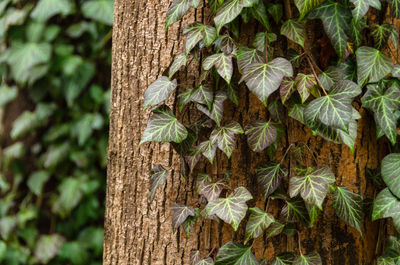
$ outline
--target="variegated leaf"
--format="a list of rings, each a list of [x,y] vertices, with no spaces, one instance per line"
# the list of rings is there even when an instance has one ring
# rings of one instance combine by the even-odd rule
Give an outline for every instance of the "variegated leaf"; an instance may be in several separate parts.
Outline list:
[[[331,0],[328,0],[323,3],[313,11],[309,14],[308,18],[313,19],[317,18],[321,19],[324,27],[324,29],[332,43],[339,57],[341,58],[344,56],[347,46],[348,38],[346,32],[348,32],[352,17],[350,11],[341,4]]]
[[[392,194],[388,187],[380,192],[375,199],[373,205],[372,217],[372,221],[383,218],[387,218],[391,217],[394,225],[397,231],[400,232],[400,200],[396,196]]]
[[[382,52],[376,49],[367,46],[363,46],[358,48],[356,52],[357,66],[358,83],[361,87],[368,83],[378,82],[388,74],[392,71],[393,65],[391,58]]]
[[[170,95],[176,88],[177,86],[177,82],[175,78],[172,82],[168,77],[164,76],[161,76],[146,89],[144,96],[144,107],[145,109],[151,106],[157,105],[167,99]]]
[[[283,77],[289,77],[293,75],[293,69],[291,63],[287,60],[283,58],[279,57],[274,59],[266,64],[262,63],[254,63],[247,66],[243,69],[243,74],[240,82],[245,81],[247,86],[263,103],[266,107],[267,103],[268,96],[278,89],[282,81]]]
[[[151,202],[153,200],[157,189],[159,185],[164,185],[166,178],[167,177],[169,172],[161,165],[159,164],[157,165],[151,169],[151,174],[150,185],[151,189],[150,200]]]
[[[381,163],[381,174],[384,181],[387,186],[392,193],[399,198],[400,198],[400,153],[393,153],[384,157]]]
[[[184,28],[183,34],[186,35],[186,40],[185,44],[186,54],[188,54],[199,42],[203,40],[203,43],[207,46],[211,45],[215,39],[217,35],[216,29],[214,27],[205,25],[201,23],[197,22],[191,24]]]
[[[282,81],[282,82],[279,89],[281,100],[283,104],[288,100],[295,90],[296,86],[296,81],[291,78],[284,78]]]
[[[380,0],[350,0],[355,6],[355,7],[352,11],[353,16],[357,19],[361,19],[362,17],[366,15],[370,6],[375,8],[379,10],[381,9],[381,5]]]
[[[208,57],[204,60],[202,65],[205,70],[209,70],[214,66],[221,77],[225,79],[225,81],[229,84],[233,73],[232,56],[233,55],[227,55],[224,52],[220,53],[214,54]]]
[[[375,46],[378,49],[380,49],[387,45],[389,39],[390,39],[395,48],[396,49],[397,49],[399,38],[399,34],[396,28],[391,24],[385,23],[381,25],[374,25],[373,29],[371,32],[371,34],[374,40]]]
[[[169,78],[171,79],[173,76],[181,67],[186,65],[187,61],[187,55],[185,54],[180,54],[174,58],[174,60],[169,69]]]
[[[304,115],[308,123],[316,120],[321,122],[326,125],[343,130],[348,133],[349,126],[352,116],[352,105],[351,105],[353,98],[360,94],[361,90],[358,85],[351,81],[347,80],[343,80],[334,84],[329,91],[327,95],[316,99],[309,103],[305,109]]]
[[[219,198],[213,201],[209,201],[205,209],[208,215],[216,215],[225,222],[231,224],[235,231],[236,231],[240,223],[245,216],[248,208],[246,204],[247,201],[253,198],[246,188],[240,187],[235,189],[233,193],[226,198]]]
[[[312,227],[315,222],[318,218],[319,214],[321,211],[317,206],[307,203],[305,203],[306,208],[308,213],[309,218],[309,222],[308,226],[311,227]]]
[[[214,18],[215,25],[217,26],[217,31],[219,32],[222,27],[223,26],[233,21],[241,12],[244,7],[249,7],[253,5],[256,1],[257,0],[226,0],[222,5],[217,11],[216,15]]]
[[[240,124],[235,121],[230,121],[225,125],[221,127],[215,128],[211,133],[210,137],[210,141],[214,144],[216,143],[218,146],[218,148],[226,154],[229,159],[235,146],[235,135],[237,134],[241,134],[244,132]]]
[[[259,184],[265,199],[269,197],[279,186],[283,177],[285,177],[288,175],[288,171],[279,164],[274,162],[267,162],[266,164],[262,164],[262,165],[256,168],[257,183]]]
[[[309,225],[310,223],[310,217],[309,217],[307,208],[305,203],[301,198],[297,197],[287,200],[286,199],[286,203],[282,209],[281,212],[287,222],[302,222]]]
[[[339,67],[329,66],[325,71],[318,75],[318,78],[321,82],[323,86],[326,90],[330,90],[330,89],[333,85],[335,83],[344,79],[344,77],[342,72]]]
[[[207,109],[211,109],[214,97],[212,89],[209,85],[205,84],[201,85],[198,88],[194,89],[191,95],[190,100],[197,103],[206,105],[209,108]]]
[[[242,73],[244,68],[252,64],[257,63],[265,63],[265,58],[264,54],[256,49],[252,49],[242,46],[240,46],[238,51],[237,58],[238,67],[240,72]]]
[[[316,85],[316,80],[313,74],[307,74],[299,73],[296,77],[295,81],[296,83],[296,88],[298,92],[300,95],[302,102],[303,103],[307,100],[310,94],[310,90]]]
[[[346,187],[336,187],[333,199],[333,206],[337,215],[345,222],[349,225],[357,229],[361,234],[361,227],[363,207],[363,200],[361,195],[354,193]]]
[[[173,212],[172,218],[172,222],[173,228],[177,229],[189,216],[195,216],[195,212],[193,207],[192,206],[188,206],[178,203],[171,207],[171,209]]]
[[[301,255],[294,260],[293,265],[322,265],[322,261],[320,255],[317,253],[311,253],[313,254]]]
[[[285,226],[284,224],[280,223],[280,222],[275,220],[268,228],[266,232],[266,235],[267,239],[278,235],[281,234]]]
[[[215,156],[217,148],[217,144],[216,143],[212,143],[209,139],[208,141],[203,141],[205,142],[200,143],[199,148],[204,156],[209,160],[212,165],[213,161],[213,160]]]
[[[289,39],[298,44],[304,48],[304,42],[306,34],[305,29],[305,22],[303,21],[297,21],[294,19],[289,19],[285,21],[281,27],[280,33],[285,36]]]
[[[157,142],[174,142],[179,143],[186,139],[188,132],[184,125],[181,124],[174,115],[169,107],[165,105],[163,105],[153,110],[152,109],[153,114],[148,121],[147,126],[142,136],[140,143],[140,145],[146,142],[152,141]]]
[[[362,98],[362,103],[364,107],[374,112],[375,121],[393,145],[396,143],[396,129],[397,121],[399,117],[398,111],[400,108],[400,90],[395,86],[390,87],[386,90],[378,84],[372,84],[367,86],[368,90],[367,91]]]
[[[325,166],[320,166],[303,176],[299,176],[290,178],[289,187],[289,194],[292,198],[300,194],[304,201],[308,203],[312,204],[322,209],[322,205],[328,191],[328,185],[335,182],[335,177],[329,167]]]
[[[254,18],[260,22],[269,32],[270,30],[270,26],[267,14],[267,9],[266,9],[264,1],[260,0],[256,0],[254,5],[251,7],[250,8],[250,12]]]
[[[258,152],[262,151],[273,143],[274,143],[277,137],[277,131],[275,127],[271,122],[267,122],[256,120],[246,125],[245,129],[245,133],[247,136],[247,142],[249,146],[253,151]]]
[[[300,13],[300,19],[304,18],[309,12],[313,10],[326,0],[295,0],[294,2]]]
[[[167,13],[167,18],[165,27],[167,30],[169,26],[183,18],[183,17],[188,11],[191,6],[193,6],[193,2],[198,2],[195,0],[174,0],[169,7]]]
[[[218,90],[220,91],[216,91],[211,109],[211,111],[202,105],[198,104],[197,108],[217,123],[218,127],[219,126],[223,116],[223,108],[224,102],[227,98],[226,92],[224,91]]]
[[[221,180],[216,181],[218,182],[209,182],[207,181],[202,184],[203,185],[199,185],[198,190],[199,194],[203,195],[207,200],[208,201],[212,201],[218,199],[222,191],[226,186],[226,184]]]
[[[270,14],[277,25],[280,21],[283,15],[283,7],[281,3],[277,3],[279,4],[269,4],[267,9]]]
[[[388,0],[390,8],[389,7],[391,15],[391,16],[396,18],[400,18],[400,0]]]
[[[248,241],[248,240],[257,238],[262,235],[265,230],[274,222],[274,217],[271,215],[263,211],[257,207],[253,207],[255,208],[250,208],[251,213],[248,221],[246,225],[245,238],[244,244],[245,242],[245,245]]]
[[[252,252],[250,247],[245,246],[241,244],[230,241],[220,248],[217,254],[217,260],[215,265],[259,265],[258,261]]]
[[[295,259],[295,257],[293,253],[289,252],[285,252],[277,256],[272,263],[272,265],[288,265],[292,264]]]
[[[394,258],[390,257],[379,257],[377,261],[377,265],[396,265],[395,260]]]
[[[395,64],[392,70],[392,76],[398,78],[400,78],[400,65],[396,64],[396,66]]]

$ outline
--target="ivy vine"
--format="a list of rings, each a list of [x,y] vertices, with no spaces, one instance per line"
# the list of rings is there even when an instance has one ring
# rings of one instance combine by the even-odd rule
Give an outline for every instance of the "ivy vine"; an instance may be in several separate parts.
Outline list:
[[[184,175],[190,174],[202,156],[213,162],[218,148],[230,158],[236,146],[235,139],[238,134],[245,134],[249,148],[256,153],[267,149],[272,158],[285,128],[280,117],[282,107],[287,110],[288,116],[302,123],[312,130],[313,134],[338,144],[346,144],[353,152],[357,131],[357,120],[361,117],[353,102],[357,101],[373,115],[378,138],[385,136],[397,148],[397,123],[400,116],[400,67],[391,60],[396,57],[389,52],[397,49],[399,37],[397,29],[390,23],[377,24],[367,18],[367,13],[381,11],[384,15],[388,9],[393,18],[400,18],[400,1],[358,0],[343,1],[323,0],[293,0],[298,12],[291,8],[291,3],[266,3],[261,0],[208,0],[207,5],[213,15],[209,25],[195,22],[185,27],[183,33],[186,37],[185,52],[176,56],[166,73],[147,88],[144,97],[144,109],[161,104],[177,89],[178,83],[174,76],[183,67],[201,60],[200,82],[198,87],[185,89],[179,95],[179,111],[188,111],[188,104],[195,106],[202,114],[198,120],[190,124],[181,123],[167,105],[161,105],[151,110],[152,114],[140,142],[169,142],[182,157],[183,169],[190,168]],[[345,223],[361,232],[362,218],[365,213],[362,196],[343,186],[335,185],[336,177],[327,165],[304,166],[296,169],[296,175],[291,177],[282,163],[287,153],[311,152],[307,147],[291,144],[280,162],[271,160],[255,168],[256,178],[267,205],[265,210],[256,207],[248,209],[247,202],[254,198],[245,187],[230,187],[226,178],[218,179],[200,172],[197,177],[197,192],[208,202],[197,207],[177,203],[172,208],[173,214],[172,221],[174,229],[181,227],[189,235],[192,228],[200,217],[224,221],[237,230],[249,210],[243,243],[229,242],[220,248],[215,256],[202,257],[198,251],[191,254],[191,264],[267,264],[255,257],[248,243],[266,233],[266,239],[283,233],[290,234],[302,227],[292,223],[302,223],[311,228],[323,209],[328,193],[332,193],[333,207],[336,213]],[[391,153],[382,160],[381,176],[387,187],[378,193],[373,203],[371,219],[392,218],[396,230],[400,233],[400,153]],[[254,120],[244,126],[224,116],[223,104],[228,99],[236,105],[240,104],[237,90],[243,82],[268,110],[269,120]],[[309,20],[320,20],[335,53],[331,66],[321,70],[308,47],[306,25]],[[318,253],[302,253],[301,240],[298,233],[299,253],[283,253],[275,258],[272,264],[323,264]],[[239,22],[248,23],[252,17],[265,28],[265,32],[256,33],[252,48],[238,44]],[[174,0],[168,9],[166,28],[183,18],[190,8],[198,8],[200,0]],[[400,241],[394,237],[389,237],[386,252],[377,260],[378,264],[399,264]],[[169,172],[161,165],[156,165],[151,172],[151,200],[158,186],[163,185]],[[288,50],[284,57],[276,56],[271,44],[277,40],[277,34],[283,35],[298,48]],[[268,212],[268,200],[282,200],[281,218],[275,217]],[[284,20],[283,11],[297,14]],[[204,138],[204,128],[211,132],[208,137]],[[288,190],[282,183],[288,178]],[[270,17],[274,22],[277,27],[270,25]]]

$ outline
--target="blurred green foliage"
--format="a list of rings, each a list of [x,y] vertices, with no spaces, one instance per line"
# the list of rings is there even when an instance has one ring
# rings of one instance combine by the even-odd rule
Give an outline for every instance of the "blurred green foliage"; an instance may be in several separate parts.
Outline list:
[[[23,264],[82,265],[101,265],[103,238],[103,218],[104,212],[106,152],[108,135],[109,95],[111,48],[111,29],[113,18],[113,0],[0,0],[0,118],[4,126],[0,126],[0,264],[14,265]]]

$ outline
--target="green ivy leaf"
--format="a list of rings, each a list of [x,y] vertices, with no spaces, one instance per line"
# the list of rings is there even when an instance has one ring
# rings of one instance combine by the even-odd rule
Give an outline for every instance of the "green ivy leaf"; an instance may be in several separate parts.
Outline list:
[[[176,79],[175,79],[171,81],[168,77],[164,76],[161,76],[147,88],[144,94],[144,109],[147,109],[148,107],[156,105],[166,100],[170,95],[176,88],[177,87],[177,83]]]
[[[195,212],[193,207],[192,206],[188,206],[178,203],[171,207],[172,212],[173,210],[172,220],[172,224],[174,229],[176,229],[190,216],[195,216]]]
[[[302,103],[304,103],[308,98],[310,94],[310,90],[316,85],[316,80],[313,74],[307,74],[299,73],[296,77],[296,79],[295,79],[297,91],[299,92],[301,99]]]
[[[350,0],[355,6],[355,7],[352,11],[353,16],[357,19],[361,19],[364,15],[365,16],[368,11],[369,7],[373,7],[379,10],[381,9],[381,4],[379,0]]]
[[[396,197],[390,192],[389,188],[386,188],[380,192],[377,196],[374,201],[372,215],[372,221],[383,218],[387,218],[391,217],[394,225],[397,231],[400,232],[400,200]]]
[[[198,192],[199,194],[204,196],[207,200],[208,201],[212,201],[218,199],[222,191],[226,186],[226,184],[221,180],[216,181],[218,182],[210,182],[206,180],[207,181],[201,182],[198,185]]]
[[[217,34],[217,32],[215,28],[211,26],[207,26],[201,23],[197,22],[191,24],[184,28],[183,34],[186,35],[186,40],[185,44],[186,54],[189,54],[192,49],[201,41],[207,46],[209,46],[213,43],[216,38]]]
[[[226,125],[216,128],[211,132],[210,139],[212,143],[213,144],[217,144],[218,148],[226,154],[229,159],[235,146],[235,135],[237,134],[241,134],[244,132],[242,128],[238,122],[234,121],[229,121]]]
[[[198,0],[174,0],[169,7],[167,13],[167,17],[166,22],[165,29],[168,29],[169,26],[178,21],[182,19],[183,17],[188,11],[191,6],[196,7],[197,7]]]
[[[250,6],[250,11],[254,18],[260,22],[269,32],[270,30],[270,26],[267,14],[267,10],[265,6],[264,1],[260,0],[256,0],[254,5],[251,8]]]
[[[253,238],[254,239],[262,235],[265,230],[274,222],[274,217],[271,215],[263,211],[257,207],[253,207],[255,208],[250,208],[251,213],[248,221],[246,225],[245,239],[244,243],[246,244],[249,240]]]
[[[254,255],[251,250],[251,247],[248,247],[241,244],[230,241],[220,248],[217,254],[217,260],[215,265],[259,265],[259,263]]]
[[[208,257],[205,259],[201,259],[200,253],[199,251],[195,251],[190,254],[190,265],[214,265],[212,258]]]
[[[331,170],[326,166],[320,166],[303,176],[299,176],[290,178],[289,187],[289,193],[292,198],[300,194],[303,199],[307,202],[318,207],[322,210],[322,205],[328,191],[328,185],[335,182],[335,177]]]
[[[266,64],[262,63],[253,63],[247,66],[243,70],[243,74],[241,79],[239,82],[245,81],[248,88],[262,101],[266,107],[268,96],[278,89],[282,81],[285,76],[289,77],[293,75],[293,69],[291,63],[287,60],[283,58],[279,57],[274,59]]]
[[[282,4],[269,4],[268,9],[267,9],[270,14],[273,18],[276,24],[280,24],[279,23],[283,15],[283,9]]]
[[[318,253],[312,253],[314,254],[302,255],[301,255],[294,260],[293,265],[322,265],[322,261],[321,258]]]
[[[391,16],[393,17],[400,18],[400,0],[388,0],[390,7]]]
[[[395,260],[393,258],[389,257],[379,257],[377,261],[377,265],[396,265]]]
[[[362,98],[362,103],[364,107],[374,112],[375,121],[379,127],[386,135],[393,145],[396,143],[396,126],[399,115],[397,111],[400,107],[400,90],[395,86],[391,87],[385,91],[383,87],[379,85],[367,85],[368,89]]]
[[[384,77],[391,72],[393,65],[391,58],[385,54],[376,49],[367,46],[363,46],[358,48],[356,52],[357,63],[358,83],[360,86],[364,86],[365,84],[369,82],[371,83],[380,81]]]
[[[320,212],[321,212],[319,208],[317,206],[307,203],[305,203],[306,208],[309,216],[309,222],[308,226],[311,227],[312,227],[315,222],[318,218]]]
[[[206,105],[208,108],[209,110],[210,108],[211,110],[214,98],[214,97],[212,89],[209,85],[205,84],[201,85],[192,92],[191,95],[190,100],[197,103]]]
[[[346,187],[336,187],[333,199],[333,206],[337,215],[345,222],[351,226],[355,228],[361,233],[361,228],[363,208],[363,200],[361,195],[354,193]]]
[[[350,11],[344,7],[340,4],[331,0],[326,1],[313,11],[310,13],[308,18],[313,19],[317,18],[321,19],[324,27],[324,29],[332,43],[339,57],[342,58],[344,55],[347,48],[347,44],[348,38],[346,33],[349,29],[352,17]],[[316,0],[312,0],[313,3]]]
[[[303,21],[298,21],[294,19],[289,19],[285,21],[281,27],[280,33],[285,36],[289,39],[298,44],[302,47],[304,48],[304,42],[306,34],[305,29],[305,22]]]
[[[350,27],[350,31],[349,33],[353,40],[355,45],[358,46],[362,44],[362,32],[363,30],[366,26],[366,20],[361,18],[362,19],[357,19],[353,17],[351,23]]]
[[[218,127],[219,126],[223,116],[223,108],[224,102],[227,98],[226,92],[220,90],[215,92],[213,103],[210,111],[205,107],[199,104],[198,103],[197,108],[217,123]]]
[[[113,22],[113,11],[114,1],[112,0],[92,0],[90,1],[86,1],[82,4],[81,9],[84,16],[107,25],[112,26]],[[59,2],[57,1],[51,1],[54,2]]]
[[[235,231],[237,230],[239,225],[241,221],[245,216],[248,208],[246,204],[247,201],[253,198],[246,188],[240,187],[235,189],[233,193],[226,198],[219,198],[215,200],[209,202],[205,208],[208,215],[216,215],[225,222],[231,224]]]
[[[318,75],[318,78],[321,82],[323,86],[326,90],[330,90],[330,89],[333,85],[335,83],[344,79],[344,77],[342,72],[339,67],[329,66],[325,71]]]
[[[212,165],[213,161],[213,160],[215,156],[217,148],[217,143],[213,143],[210,140],[206,141],[205,141],[201,143],[200,142],[199,149],[204,156],[209,160]]]
[[[52,259],[58,255],[60,251],[62,246],[66,240],[64,237],[58,234],[52,234],[48,235],[41,235],[38,240],[35,247],[34,255],[42,264],[46,264]]]
[[[220,53],[214,54],[208,57],[204,60],[202,65],[205,70],[209,70],[214,66],[221,77],[225,79],[225,81],[229,84],[233,73],[232,56],[233,55],[227,55],[224,52]]]
[[[247,142],[249,146],[252,150],[256,152],[260,152],[269,146],[274,143],[277,137],[277,131],[275,127],[271,122],[267,122],[256,120],[246,125],[245,129],[245,133],[247,136]]]
[[[309,103],[305,109],[304,115],[307,122],[312,122],[316,120],[328,126],[340,129],[348,133],[349,125],[352,118],[352,105],[351,105],[353,98],[360,94],[361,90],[358,85],[351,81],[347,80],[343,80],[334,84],[330,89],[327,95],[316,99]]]
[[[399,38],[399,34],[396,28],[391,24],[385,23],[381,25],[374,25],[373,29],[371,32],[371,34],[374,40],[375,46],[378,49],[385,47],[389,39],[391,40],[395,48],[396,49],[397,49]]]
[[[237,55],[237,61],[239,70],[242,74],[244,68],[254,63],[265,63],[265,58],[264,54],[260,51],[256,49],[252,49],[242,46],[240,46]]]
[[[398,78],[400,78],[400,65],[394,65],[393,69],[392,70],[392,76]]]
[[[265,199],[269,197],[279,186],[283,177],[285,177],[288,175],[288,171],[279,164],[274,162],[267,162],[267,163],[257,167],[255,171],[256,171],[257,181],[260,186],[261,189]]]
[[[69,0],[61,0],[57,1],[49,0],[40,0],[36,5],[30,16],[34,19],[41,22],[46,22],[47,20],[55,15],[62,14],[60,15],[66,16],[72,13],[74,9],[74,5],[73,1]],[[111,17],[112,15],[112,10],[113,10],[111,5]],[[85,10],[82,6],[82,11],[86,11]],[[112,21],[111,19],[111,24],[109,25],[112,25]]]
[[[399,198],[400,198],[400,153],[392,153],[383,158],[382,162],[381,163],[381,171],[382,177],[385,183],[389,189],[393,194]]]
[[[188,134],[187,130],[184,125],[181,124],[174,115],[169,107],[165,105],[163,105],[153,110],[152,109],[153,114],[148,121],[147,126],[143,134],[139,145],[149,141],[162,142],[174,142],[178,143],[182,142],[186,138]]]
[[[268,228],[266,232],[266,235],[267,239],[278,235],[281,234],[285,226],[285,225],[275,220]]]
[[[291,78],[284,78],[282,81],[282,82],[279,89],[281,100],[283,104],[288,100],[295,90],[296,86],[296,81]]]
[[[174,58],[174,60],[169,69],[168,75],[170,80],[176,72],[180,70],[179,69],[183,66],[186,66],[187,62],[187,55],[183,53]]]
[[[305,202],[300,198],[296,197],[289,200],[286,200],[286,203],[282,209],[281,212],[287,222],[302,222],[306,224],[310,224],[310,220]]]
[[[223,25],[227,24],[233,21],[241,12],[244,7],[249,7],[255,4],[257,0],[226,0],[222,5],[217,11],[216,15],[214,19],[215,24],[217,27],[217,31],[219,32]]]
[[[316,8],[322,3],[326,0],[295,0],[294,2],[300,13],[300,19],[303,19],[308,13]]]
[[[154,198],[156,191],[159,186],[164,185],[166,179],[169,173],[162,165],[159,164],[157,165],[151,169],[151,174],[150,185],[151,189],[150,200],[151,202]]]
[[[288,265],[292,264],[295,259],[295,258],[294,254],[290,252],[286,252],[279,255],[275,258],[272,264],[273,265]]]

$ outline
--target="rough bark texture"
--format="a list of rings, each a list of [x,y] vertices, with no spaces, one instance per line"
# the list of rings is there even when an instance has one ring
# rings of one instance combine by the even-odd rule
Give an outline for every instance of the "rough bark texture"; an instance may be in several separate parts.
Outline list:
[[[190,251],[199,249],[205,255],[230,240],[243,238],[244,223],[236,234],[229,225],[218,224],[209,220],[200,220],[188,240],[182,231],[172,232],[170,206],[176,202],[194,205],[198,203],[193,176],[187,181],[179,175],[179,157],[168,144],[145,144],[139,148],[139,142],[150,112],[143,112],[143,95],[145,90],[167,67],[173,56],[183,51],[184,40],[181,34],[183,26],[195,20],[204,20],[206,11],[201,7],[187,15],[182,23],[177,23],[166,32],[164,26],[169,1],[155,0],[116,0],[113,39],[113,60],[109,156],[105,228],[104,265],[159,264],[189,264]],[[343,185],[363,194],[364,198],[373,198],[375,191],[366,177],[366,168],[375,169],[387,148],[384,141],[377,143],[372,119],[365,110],[356,105],[362,115],[359,125],[357,143],[353,155],[347,146],[333,144],[311,135],[311,131],[292,119],[286,120],[287,132],[280,145],[276,159],[280,160],[289,144],[306,144],[315,154],[307,153],[306,162],[315,166],[314,155],[318,163],[330,166],[336,175],[338,185]],[[362,237],[355,229],[345,225],[335,215],[329,199],[324,212],[312,228],[302,228],[301,237],[303,253],[315,251],[320,253],[325,264],[338,264],[370,265],[381,251],[381,240],[387,232],[386,221],[371,223],[364,217]],[[256,198],[252,204],[265,209],[265,204],[253,177],[256,164],[266,159],[266,153],[256,154],[248,149],[245,136],[241,136],[230,161],[222,153],[218,153],[214,165],[203,162],[198,168],[209,173],[220,175],[228,170],[232,170],[232,185],[246,185]],[[266,117],[265,107],[244,87],[240,87],[240,105],[236,110],[231,102],[225,105],[225,115],[244,125],[251,120]],[[267,241],[262,238],[255,240],[253,246],[259,259],[263,256],[268,260],[285,251],[298,251],[296,236],[289,238],[282,235]],[[172,168],[165,185],[157,191],[154,201],[149,203],[150,169],[158,163]],[[181,89],[194,86],[198,68],[194,66],[179,77]],[[249,43],[256,32],[256,27],[242,27],[241,43]],[[284,161],[293,175],[297,160],[290,154]],[[280,209],[278,202],[272,201],[268,210],[278,217]],[[277,55],[288,46],[285,39],[279,38],[276,50]],[[176,97],[172,97],[168,105],[175,107]],[[311,34],[308,41],[313,44],[317,37]],[[315,55],[324,54],[324,50],[315,50]],[[317,24],[310,32],[322,29]],[[326,58],[320,58],[321,65]]]

